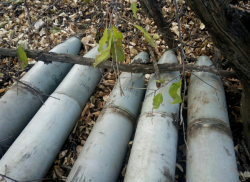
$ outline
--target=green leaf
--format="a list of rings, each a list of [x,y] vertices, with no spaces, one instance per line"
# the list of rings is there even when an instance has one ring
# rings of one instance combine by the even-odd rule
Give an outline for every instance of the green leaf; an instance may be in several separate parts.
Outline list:
[[[151,37],[148,32],[141,27],[137,25],[133,25],[142,32],[144,33],[145,40],[153,47],[157,46],[156,45],[154,42],[154,41]]]
[[[137,10],[137,6],[136,2],[132,2],[131,5],[131,7],[130,7],[133,13],[133,15],[136,19],[137,17],[137,15],[136,15],[138,8]]]
[[[122,39],[122,33],[113,25],[112,24],[112,28],[114,35],[115,40]]]
[[[165,83],[165,79],[158,79],[160,80],[155,80],[155,82],[160,83]]]
[[[159,35],[158,34],[154,34],[153,37],[154,41],[155,40],[159,39]]]
[[[113,36],[112,39],[112,44],[111,48],[112,52],[112,57],[115,62],[116,60],[116,54],[117,52],[117,55],[118,61],[123,62],[124,62],[125,58],[125,55],[123,50],[121,46],[122,46],[122,34],[116,27],[112,25],[112,29],[114,36],[115,40],[115,44],[113,41]],[[116,52],[115,51],[116,49]]]
[[[0,72],[0,78],[3,78],[4,76],[4,74]]]
[[[23,49],[21,45],[20,45],[18,49],[18,56],[19,58],[22,62],[22,69],[24,69],[28,64],[28,60],[26,54]]]
[[[123,50],[121,46],[122,45],[112,44],[112,49],[111,47],[112,51],[112,57],[115,62],[116,60],[115,48],[116,46],[116,50],[118,61],[123,62],[124,62],[125,58],[125,55]]]
[[[108,59],[110,57],[111,41],[112,40],[111,31],[109,31],[108,34],[108,43],[107,48],[106,48],[100,52],[101,53],[97,55],[95,61],[94,65],[93,63],[94,68],[96,66],[104,60]]]
[[[92,0],[84,0],[85,3],[88,3]]]
[[[178,104],[182,102],[181,95],[180,97],[180,92],[182,80],[180,78],[180,81],[176,83],[172,83],[171,87],[170,85],[169,93],[170,95],[173,99],[174,100],[170,102],[172,106],[172,104]]]
[[[20,0],[16,0],[15,2],[14,0],[14,4],[22,3],[24,1]],[[10,0],[10,2],[11,2],[11,1]]]
[[[158,109],[160,105],[163,101],[163,98],[162,93],[158,93],[153,99],[153,107],[154,109]]]
[[[56,27],[54,28],[53,28],[49,31],[52,33],[57,33],[61,31],[61,29]]]
[[[104,47],[108,37],[108,32],[107,28],[105,28],[102,38],[100,39],[99,44],[98,50],[100,53],[103,49],[103,47]]]

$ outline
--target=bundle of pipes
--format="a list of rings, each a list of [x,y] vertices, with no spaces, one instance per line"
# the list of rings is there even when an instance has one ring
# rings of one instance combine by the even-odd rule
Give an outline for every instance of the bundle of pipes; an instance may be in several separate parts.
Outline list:
[[[10,89],[0,100],[0,126],[1,130],[0,135],[0,159],[4,153],[10,146],[16,138],[21,132],[42,105],[43,104],[41,100],[45,101],[47,98],[47,96],[41,95],[37,92],[32,89],[33,88],[46,95],[50,95],[55,89],[73,66],[72,64],[55,62],[47,65],[42,61],[38,61],[35,65],[20,81],[30,86],[30,88],[20,83],[18,84],[14,84]],[[52,49],[50,52],[63,53],[78,55],[81,46],[81,42],[77,37],[73,37],[68,40]]]
[[[145,87],[144,74],[121,73],[120,78],[121,82],[117,84],[113,90],[105,107],[99,117],[79,156],[70,173],[67,179],[67,182],[87,181],[106,182],[116,182],[120,172],[126,152],[128,144],[131,138],[137,117],[138,117],[145,92],[143,88]],[[149,58],[147,53],[143,52],[135,56],[134,60],[140,58],[143,62],[147,62]],[[121,92],[123,92],[123,97]]]
[[[156,79],[154,74],[152,74],[149,82],[140,117],[138,122],[132,149],[129,160],[124,182],[141,181],[145,182],[162,181],[174,181],[176,161],[177,143],[178,132],[176,120],[178,118],[179,110],[179,104],[170,105],[172,99],[168,92],[171,84],[180,81],[180,74],[179,70],[174,72],[161,73],[161,79],[165,79],[167,86],[157,89],[155,80]],[[168,63],[178,63],[173,51],[166,51],[158,62],[159,64]],[[157,93],[162,93],[163,97],[163,102],[158,109],[153,109],[153,98]]]
[[[233,182],[239,181],[238,176],[236,161],[232,137],[230,129],[224,90],[220,77],[214,74],[201,72],[194,72],[190,80],[188,94],[188,117],[187,140],[188,149],[187,152],[187,182],[216,182],[218,181]],[[207,56],[201,56],[196,64],[210,66],[213,64]]]
[[[30,122],[0,161],[0,173],[20,181],[43,178],[73,127],[84,106],[101,78],[101,72],[96,68],[85,66],[75,65],[49,99],[45,103]],[[198,182],[222,181],[233,182],[238,181],[238,175],[232,138],[229,123],[223,87],[219,77],[210,73],[193,72],[189,83],[188,100],[188,115],[187,142],[188,146],[187,155],[187,181]],[[143,74],[121,73],[120,80],[113,90],[107,103],[100,115],[67,179],[68,182],[89,181],[115,182],[119,175],[126,153],[127,145],[131,138],[135,125],[136,118],[139,114],[144,95],[145,82]],[[162,73],[161,78],[166,80],[166,85],[156,91],[155,75],[151,75],[138,124],[124,181],[174,181],[175,171],[177,140],[177,130],[176,126],[179,110],[179,104],[170,105],[171,98],[168,92],[171,83],[180,81],[179,71]],[[29,109],[34,113],[32,106],[38,109],[39,103],[31,91],[27,92],[22,88],[22,94],[26,93],[28,98],[25,104],[25,112],[31,113]],[[44,88],[39,87],[40,82],[48,86],[53,83],[49,80],[43,80],[39,76],[32,78],[29,73],[22,81],[37,79],[35,87],[48,94],[55,86]],[[159,64],[177,62],[175,55],[172,51],[168,51],[159,60]],[[153,96],[158,93],[163,93],[163,102],[157,110],[153,108]],[[207,56],[201,56],[196,64],[209,66],[213,64]],[[147,53],[142,52],[133,59],[139,58],[145,63],[149,59]],[[94,58],[98,52],[96,47],[86,54],[85,57]],[[54,63],[47,73],[42,67],[42,74],[51,75],[58,63]],[[18,127],[20,132],[27,123],[28,117],[24,117],[22,126]],[[15,122],[25,114],[21,112],[14,116]],[[19,106],[27,96],[17,97]],[[12,181],[1,177],[0,181]],[[63,63],[59,63],[61,70]],[[8,129],[8,124],[4,128]],[[17,133],[17,128],[13,134]],[[32,98],[36,101],[31,102]],[[2,113],[1,107],[0,118]]]
[[[10,177],[19,181],[28,181],[36,179],[43,178],[50,167],[59,151],[76,122],[76,121],[89,98],[99,82],[101,78],[101,71],[97,68],[79,65],[75,65],[70,71],[52,95],[54,98],[50,97],[40,109],[15,141],[0,161],[0,174],[5,174]],[[93,58],[99,53],[96,47],[86,54],[84,57]],[[0,181],[12,181],[1,177]]]

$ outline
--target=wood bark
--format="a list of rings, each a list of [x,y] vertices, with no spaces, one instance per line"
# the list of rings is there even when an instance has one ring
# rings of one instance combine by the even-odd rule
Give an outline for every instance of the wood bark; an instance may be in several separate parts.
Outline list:
[[[32,58],[38,60],[44,61],[46,63],[55,62],[53,61],[60,62],[76,64],[77,64],[89,66],[93,66],[93,64],[95,61],[94,59],[85,57],[66,54],[59,54],[52,52],[47,52],[24,49],[28,58]],[[119,70],[122,71],[134,73],[143,73],[148,74],[155,73],[154,65],[150,64],[128,64],[120,63],[119,66]],[[210,72],[221,76],[235,78],[236,76],[234,72],[230,71],[221,70],[216,68],[213,68],[208,66],[204,66],[192,65],[189,64],[185,65],[185,70],[190,71]],[[168,71],[182,71],[183,69],[183,65],[174,63],[175,64],[164,63],[166,64],[160,64],[158,65],[159,71],[160,73]],[[18,50],[16,49],[0,48],[0,55],[5,56],[18,57]],[[109,61],[104,61],[96,66],[99,68],[103,68],[112,69],[111,62]]]
[[[187,2],[192,11],[198,16],[205,25],[212,39],[215,46],[220,49],[222,54],[227,58],[231,66],[235,71],[243,86],[243,92],[241,102],[241,115],[243,122],[245,140],[250,150],[250,107],[249,103],[250,99],[250,33],[250,13],[242,9],[237,7],[230,4],[231,0],[187,0]]]

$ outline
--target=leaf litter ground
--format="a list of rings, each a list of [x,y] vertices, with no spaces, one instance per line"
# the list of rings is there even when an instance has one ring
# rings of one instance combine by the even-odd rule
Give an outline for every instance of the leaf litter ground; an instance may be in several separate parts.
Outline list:
[[[64,41],[77,33],[83,33],[82,43],[83,47],[79,54],[83,55],[92,48],[96,46],[102,35],[105,28],[104,16],[106,12],[105,6],[110,2],[105,1],[101,1],[101,10],[99,9],[98,0],[94,0],[90,2],[62,0],[62,1],[42,16],[41,21],[42,25],[32,29],[27,33],[28,28],[30,27],[24,5],[22,1],[6,2],[0,4],[0,15],[4,18],[0,25],[0,47],[13,48],[17,48],[20,43],[24,47],[36,50],[41,50],[48,51],[59,43]],[[105,70],[106,75],[97,87],[95,91],[86,105],[76,123],[74,128],[58,155],[46,176],[48,178],[55,178],[59,181],[64,181],[69,173],[88,137],[116,82],[114,71]],[[118,22],[118,28],[123,34],[123,38],[122,43],[124,48],[126,63],[130,63],[134,56],[143,51],[147,51],[147,45],[141,33],[132,25],[136,24],[142,27],[154,38],[156,46],[154,50],[155,54],[158,60],[168,48],[153,21],[144,14],[138,5],[137,20],[134,16],[129,2],[125,0],[124,5],[124,12],[119,8],[121,18]],[[225,89],[229,117],[237,158],[237,163],[241,181],[247,181],[250,176],[249,169],[250,157],[243,141],[242,130],[242,121],[240,115],[240,101],[242,88],[240,82],[236,79],[232,79],[222,78]],[[202,55],[213,56],[213,44],[205,27],[201,22],[186,5],[184,1],[179,1],[179,9],[181,13],[181,30],[185,47],[184,50],[190,64],[194,64],[198,56]],[[21,65],[17,58],[0,56],[0,97],[4,95],[13,84],[15,79],[19,79],[33,66],[34,60],[28,58],[29,64],[24,70],[21,70]],[[185,182],[186,166],[186,147],[184,141],[184,133],[181,126],[178,133],[178,143],[176,173],[175,180],[179,182]],[[175,19],[175,9],[172,1],[161,1],[158,3],[177,41],[179,36],[178,28],[178,24]],[[31,21],[34,22],[54,0],[36,1],[27,0],[27,4]],[[128,150],[118,181],[123,181],[130,152],[132,145],[132,141],[128,145]],[[221,67],[226,70],[232,70],[222,56],[221,61]],[[175,49],[179,63],[181,60],[180,51]],[[184,119],[187,118],[187,112],[185,108],[183,112]],[[239,2],[239,6],[245,6],[249,9],[249,4],[245,5]],[[187,85],[189,82],[190,74],[187,73]],[[150,75],[146,75],[146,82]],[[183,99],[186,101],[187,95]],[[16,43],[20,39],[19,44]]]

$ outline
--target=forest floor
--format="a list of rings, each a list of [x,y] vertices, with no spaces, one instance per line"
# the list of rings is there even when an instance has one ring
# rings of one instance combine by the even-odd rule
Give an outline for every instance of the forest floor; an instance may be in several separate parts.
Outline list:
[[[27,0],[25,7],[23,0],[13,0],[0,2],[0,15],[1,19],[0,26],[0,47],[5,48],[16,48],[20,45],[33,50],[39,50],[48,51],[60,43],[77,34],[82,33],[83,37],[82,41],[83,45],[79,55],[83,55],[98,44],[106,25],[106,16],[108,12],[109,1],[103,1],[93,0],[88,3],[80,0],[62,0],[48,11],[44,12],[55,0]],[[88,137],[116,82],[114,72],[106,70],[106,75],[102,81],[98,86],[83,110],[72,132],[61,149],[61,150],[47,174],[45,178],[54,178],[58,181],[65,181],[69,173]],[[155,54],[158,60],[168,48],[164,41],[153,20],[146,16],[138,4],[137,18],[134,19],[129,0],[125,0],[122,7],[119,3],[118,10],[118,29],[122,32],[123,36],[122,42],[124,49],[127,65],[140,51],[147,51],[147,44],[143,38],[142,34],[131,25],[136,24],[144,28],[155,40],[156,46],[154,50]],[[240,114],[240,103],[242,87],[238,79],[222,78],[225,91],[231,130],[233,135],[233,139],[235,148],[240,179],[242,181],[247,181],[250,177],[249,167],[250,163],[250,157],[245,145],[242,133],[242,120]],[[204,24],[200,21],[185,3],[184,1],[179,0],[178,3],[181,19],[180,20],[181,29],[184,45],[184,50],[188,64],[194,64],[197,58],[202,55],[209,56],[212,60],[214,53],[213,44]],[[34,65],[34,60],[29,59],[29,65],[23,70],[20,69],[20,61],[14,57],[5,57],[0,55],[0,97],[4,95],[13,84],[15,82],[13,78],[20,79]],[[184,182],[186,171],[186,147],[184,141],[184,133],[181,126],[179,132],[177,160],[175,180],[178,182]],[[174,4],[171,0],[158,1],[164,16],[176,40],[179,41],[179,33]],[[126,156],[118,181],[122,182],[125,174],[128,160],[128,155]],[[221,57],[219,67],[226,70],[231,70],[227,60]],[[180,44],[174,50],[176,53],[179,63],[181,63],[180,48]],[[40,15],[39,21],[42,26],[32,26],[32,22],[35,22]],[[237,5],[249,9],[249,5],[239,1]],[[186,124],[187,112],[184,108],[183,115]],[[190,74],[186,74],[188,86]],[[150,75],[146,75],[145,79],[147,82]],[[128,154],[131,149],[131,145],[128,145]],[[29,16],[27,16],[27,7],[29,10]]]

